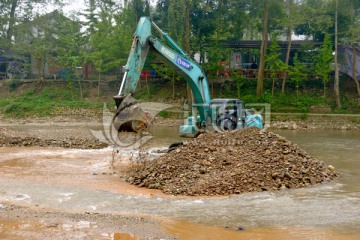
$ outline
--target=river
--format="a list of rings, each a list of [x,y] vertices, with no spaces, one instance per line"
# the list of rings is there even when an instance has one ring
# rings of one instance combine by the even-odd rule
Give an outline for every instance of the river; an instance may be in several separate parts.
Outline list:
[[[250,193],[240,195],[216,198],[167,197],[163,195],[144,191],[121,182],[118,175],[109,170],[109,163],[112,157],[112,149],[90,150],[81,150],[54,148],[0,148],[0,201],[23,203],[45,207],[61,209],[65,211],[77,210],[125,213],[156,216],[179,220],[175,223],[171,221],[164,225],[165,231],[185,239],[219,239],[225,236],[229,239],[314,239],[360,239],[360,132],[346,131],[284,131],[278,130],[274,132],[284,136],[306,151],[329,165],[333,165],[340,175],[335,181],[307,188],[272,192]],[[150,131],[156,137],[149,142],[149,147],[164,147],[182,139],[177,136],[177,128],[159,127]]]

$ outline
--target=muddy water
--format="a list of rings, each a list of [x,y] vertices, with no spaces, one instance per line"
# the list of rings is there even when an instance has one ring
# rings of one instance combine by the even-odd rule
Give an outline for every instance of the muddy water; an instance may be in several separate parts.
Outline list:
[[[196,225],[177,221],[164,223],[164,230],[185,239],[220,239],[215,236],[227,236],[232,239],[360,239],[360,167],[360,134],[356,132],[331,131],[303,132],[277,131],[322,161],[335,166],[341,177],[332,182],[304,189],[274,192],[253,193],[221,198],[182,198],[166,197],[158,192],[139,189],[120,182],[118,173],[111,168],[112,152],[111,148],[99,150],[68,150],[52,148],[0,148],[0,202],[12,202],[73,211],[99,211],[138,214],[146,214],[184,220],[202,225]],[[163,147],[180,140],[177,136],[177,128],[163,128],[150,130],[157,137],[149,142],[149,146]]]

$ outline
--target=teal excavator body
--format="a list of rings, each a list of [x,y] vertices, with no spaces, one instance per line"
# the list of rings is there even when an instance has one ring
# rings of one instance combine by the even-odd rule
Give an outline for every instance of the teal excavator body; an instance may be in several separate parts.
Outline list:
[[[192,60],[174,41],[153,22],[148,17],[142,17],[139,21],[133,37],[133,41],[129,56],[124,70],[125,70],[118,95],[114,96],[117,108],[113,122],[118,131],[140,131],[150,125],[153,117],[148,114],[136,105],[137,101],[132,98],[140,79],[140,75],[149,51],[153,52],[166,63],[172,67],[181,77],[185,79],[191,90],[193,96],[192,111],[192,115],[185,120],[184,125],[180,126],[179,133],[183,136],[195,136],[209,125],[215,126],[226,127],[222,121],[224,120],[225,112],[229,103],[233,109],[232,113],[237,118],[233,122],[232,127],[228,123],[227,128],[231,129],[244,127],[246,118],[244,109],[236,109],[244,105],[231,104],[235,101],[225,100],[221,102],[218,98],[215,104],[211,104],[211,100],[208,83],[204,73],[197,63]],[[169,46],[164,44],[152,34],[152,26],[156,29],[166,41]],[[260,119],[261,125],[257,126],[262,128],[262,119]]]

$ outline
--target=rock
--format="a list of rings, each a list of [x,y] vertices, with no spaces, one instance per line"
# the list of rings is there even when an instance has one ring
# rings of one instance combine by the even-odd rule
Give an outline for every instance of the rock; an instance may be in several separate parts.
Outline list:
[[[330,166],[329,164],[328,169],[333,172],[334,170],[335,172],[335,168],[331,165]]]
[[[151,188],[156,188],[168,194],[198,196],[211,196],[236,194],[259,191],[273,191],[305,187],[334,179],[337,175],[333,166],[327,166],[322,162],[311,156],[283,137],[276,134],[255,128],[248,128],[239,130],[217,133],[203,133],[199,138],[189,141],[177,150],[169,152],[149,162],[141,169],[135,167],[129,169],[127,181],[136,185]]]

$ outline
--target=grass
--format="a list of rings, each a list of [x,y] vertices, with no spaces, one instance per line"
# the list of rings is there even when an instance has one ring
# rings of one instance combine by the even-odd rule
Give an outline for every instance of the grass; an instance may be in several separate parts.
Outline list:
[[[30,87],[24,92],[23,86],[13,89],[8,86],[9,94],[10,92],[12,97],[0,98],[0,115],[12,118],[37,117],[45,117],[55,115],[58,109],[87,109],[101,111],[103,104],[94,97],[92,101],[80,100],[79,91],[76,87],[47,85],[41,86],[36,85]],[[255,94],[255,89],[256,83],[253,81],[245,81],[238,90],[233,82],[229,82],[219,83],[214,85],[214,94],[211,98],[238,98],[246,103],[267,103],[271,104],[271,112],[298,113],[303,113],[302,118],[306,119],[311,106],[324,105],[331,107],[334,113],[360,113],[360,108],[357,99],[342,93],[342,110],[335,110],[334,100],[330,97],[324,101],[321,91],[304,91],[297,96],[294,91],[288,91],[286,95],[282,95],[278,89],[273,96],[270,91],[265,91],[262,97],[257,98]],[[168,81],[161,81],[149,82],[148,87],[144,82],[138,88],[135,93],[135,98],[145,100],[162,101],[173,100],[172,84]],[[186,97],[186,83],[179,80],[176,84],[175,94],[177,99],[182,99]],[[170,113],[166,111],[159,113],[164,117],[170,117]],[[114,104],[111,97],[107,106],[111,108]],[[84,96],[90,94],[84,90]]]
[[[102,107],[102,103],[95,102],[91,102],[84,100],[80,100],[79,96],[76,90],[71,90],[66,88],[56,87],[48,87],[38,91],[34,88],[28,89],[23,93],[17,96],[13,96],[5,99],[0,99],[0,110],[3,116],[8,117],[18,118],[31,117],[45,117],[49,116],[54,115],[54,109],[61,107],[78,108],[99,109]]]

